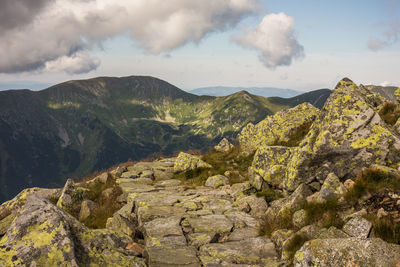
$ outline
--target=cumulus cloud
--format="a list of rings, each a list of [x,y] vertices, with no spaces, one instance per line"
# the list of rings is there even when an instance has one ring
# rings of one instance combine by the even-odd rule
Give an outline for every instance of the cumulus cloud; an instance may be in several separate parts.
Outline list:
[[[82,73],[97,68],[99,61],[88,56],[88,52],[103,41],[116,35],[128,33],[139,46],[151,53],[156,54],[173,50],[189,42],[198,43],[208,34],[229,29],[235,26],[245,17],[255,13],[258,9],[259,0],[140,0],[29,0],[5,0],[5,8],[0,10],[0,50],[3,54],[0,58],[0,73],[12,73],[41,70],[64,70],[70,73]],[[2,16],[6,9],[11,13],[6,16]]]
[[[54,0],[1,0],[0,17],[0,34],[4,34],[4,32],[13,29],[23,26],[30,23],[47,5]]]
[[[303,46],[299,44],[296,38],[294,28],[294,18],[282,13],[277,14],[269,14],[264,17],[259,25],[255,29],[245,32],[242,34],[233,38],[237,43],[246,48],[254,49],[259,51],[259,59],[267,68],[274,69],[279,66],[289,66],[294,59],[298,59],[304,57],[304,50]]]

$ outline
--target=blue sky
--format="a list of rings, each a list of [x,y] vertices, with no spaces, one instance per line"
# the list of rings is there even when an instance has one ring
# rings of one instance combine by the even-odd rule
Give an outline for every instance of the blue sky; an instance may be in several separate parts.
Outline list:
[[[355,1],[269,0],[263,2],[259,13],[242,19],[230,30],[218,29],[204,34],[196,44],[190,40],[173,48],[154,52],[154,47],[143,41],[140,37],[136,39],[122,31],[105,36],[87,51],[89,56],[96,59],[89,64],[88,71],[74,71],[69,64],[67,71],[58,65],[61,61],[52,62],[45,68],[4,73],[0,73],[0,82],[11,82],[32,81],[50,83],[56,83],[68,80],[105,76],[148,75],[163,79],[183,89],[191,89],[208,86],[242,86],[246,87],[257,86],[262,87],[266,86],[288,88],[306,91],[321,88],[332,88],[343,77],[347,76],[357,83],[368,84],[400,85],[400,72],[398,67],[400,56],[400,1]],[[260,60],[260,53],[266,51],[260,45],[256,46],[257,38],[252,35],[245,35],[243,28],[250,32],[262,22],[265,15],[284,13],[284,19],[293,18],[293,33],[289,29],[286,33],[296,39],[297,49],[303,48],[304,56],[297,57],[292,54],[290,64],[281,64],[280,57],[271,68],[267,62],[272,52]],[[368,45],[371,40],[380,45],[373,50]],[[239,36],[240,41],[233,41],[232,36]],[[146,34],[135,29],[138,36]],[[270,22],[266,27],[273,27]],[[385,34],[392,29],[390,35]]]

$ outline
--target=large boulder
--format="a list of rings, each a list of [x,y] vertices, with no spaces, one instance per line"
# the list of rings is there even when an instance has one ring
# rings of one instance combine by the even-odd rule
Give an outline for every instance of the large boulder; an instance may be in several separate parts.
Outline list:
[[[73,179],[68,179],[63,189],[60,197],[57,202],[57,206],[63,209],[68,212],[69,212],[74,209],[76,205],[80,205],[80,203],[88,197],[87,192],[87,191],[82,188],[76,187],[75,183],[71,180]]]
[[[253,186],[259,190],[262,188],[263,181],[260,182],[256,177],[259,176],[268,184],[274,186],[279,186],[284,180],[287,171],[287,167],[290,157],[293,152],[294,148],[287,147],[281,146],[263,146],[258,149],[255,154],[252,165],[249,170],[250,177],[250,181]]]
[[[197,168],[209,168],[213,167],[209,164],[205,162],[198,157],[187,153],[181,152],[178,156],[174,164],[174,171],[177,172],[185,171],[189,170],[193,170]]]
[[[66,212],[53,204],[39,195],[33,194],[28,196],[26,203],[18,213],[7,232],[0,240],[0,266],[85,266],[89,265],[104,266],[145,266],[144,260],[132,256],[124,249],[130,240],[127,236],[104,230],[90,230]]]
[[[375,238],[371,239],[347,238],[336,238],[332,239],[317,239],[306,242],[300,250],[296,252],[294,260],[294,267],[319,266],[323,267],[334,266],[364,266],[368,267],[383,266],[400,266],[400,246],[398,245],[386,243],[380,239]]]
[[[318,115],[320,111],[309,103],[304,103],[290,109],[281,111],[267,118],[255,125],[251,124],[251,123],[244,127],[238,137],[240,145],[243,151],[250,153],[253,152],[262,146],[281,145],[292,146],[297,145],[306,134],[307,134],[308,130],[312,123]]]
[[[222,175],[215,175],[210,177],[206,180],[205,185],[206,186],[214,188],[217,188],[222,186],[230,184],[229,183],[229,179],[226,177]]]
[[[383,98],[362,86],[358,86],[346,78],[339,82],[335,89],[328,99],[318,118],[314,121],[308,134],[292,152],[285,169],[285,173],[278,172],[282,177],[279,186],[292,192],[300,183],[310,183],[315,179],[322,184],[330,173],[334,173],[339,179],[354,177],[365,167],[375,164],[387,166],[395,165],[400,162],[400,140],[397,134],[393,133],[393,129],[380,118],[378,111],[384,102]],[[273,165],[267,163],[264,167],[256,168],[256,173],[268,172]],[[272,183],[276,184],[279,177],[275,176]]]

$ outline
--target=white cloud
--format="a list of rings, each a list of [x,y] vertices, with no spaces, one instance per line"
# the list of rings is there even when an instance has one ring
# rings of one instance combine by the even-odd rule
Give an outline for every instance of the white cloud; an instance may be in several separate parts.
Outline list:
[[[400,22],[397,18],[397,20],[393,20],[390,24],[387,25],[388,27],[385,33],[383,38],[381,39],[370,40],[368,43],[368,48],[372,50],[373,51],[377,51],[385,48],[394,44],[400,40]]]
[[[229,29],[235,26],[245,17],[255,13],[258,9],[259,0],[144,0],[40,0],[40,4],[28,18],[19,22],[11,19],[17,15],[23,16],[27,12],[1,19],[2,25],[0,29],[0,50],[3,54],[0,58],[0,73],[13,73],[40,70],[64,70],[70,73],[76,73],[87,72],[97,67],[99,62],[87,56],[82,56],[105,40],[116,35],[128,33],[139,46],[151,53],[156,54],[173,50],[189,42],[198,43],[208,34]],[[20,8],[15,8],[10,4],[10,10],[29,10],[32,1],[24,0],[5,0],[11,3],[18,2]]]
[[[46,62],[44,69],[46,71],[53,72],[64,71],[70,74],[80,74],[89,72],[97,68],[100,64],[100,60],[95,58],[91,58],[88,54],[78,52],[73,55],[69,56],[64,56],[60,57],[55,60]]]
[[[265,16],[260,24],[254,30],[248,31],[239,36],[234,37],[233,40],[240,44],[241,46],[259,51],[259,59],[267,68],[274,69],[279,66],[286,66],[291,65],[293,59],[301,59],[304,55],[304,48],[298,42],[295,35],[294,26],[294,18],[282,13],[277,14],[269,14]]]

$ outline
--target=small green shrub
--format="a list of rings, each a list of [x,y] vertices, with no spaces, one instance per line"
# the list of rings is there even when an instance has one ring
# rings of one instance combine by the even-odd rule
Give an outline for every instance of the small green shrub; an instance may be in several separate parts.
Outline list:
[[[355,183],[352,189],[348,191],[345,195],[345,199],[350,202],[354,202],[356,201],[367,192],[373,193],[383,188],[388,188],[396,190],[400,189],[400,179],[396,176],[377,168],[368,168],[360,173],[355,181]]]
[[[287,244],[285,249],[289,256],[289,259],[293,259],[295,254],[303,245],[303,244],[309,240],[309,238],[303,234],[297,234],[287,242],[289,243]]]
[[[393,102],[386,102],[381,109],[380,108],[379,114],[381,117],[386,123],[390,125],[394,125],[397,121],[400,116],[400,109],[399,105]]]
[[[321,202],[310,202],[304,205],[303,208],[306,212],[306,223],[307,225],[316,223],[320,223],[323,227],[328,228],[332,226],[339,228],[343,227],[343,222],[338,215],[338,213],[341,208],[339,204],[337,199],[332,199],[325,202],[319,203]]]
[[[256,193],[256,196],[259,197],[263,197],[266,201],[268,203],[283,197],[282,193],[280,191],[271,189],[272,188],[267,188],[263,190]]]

